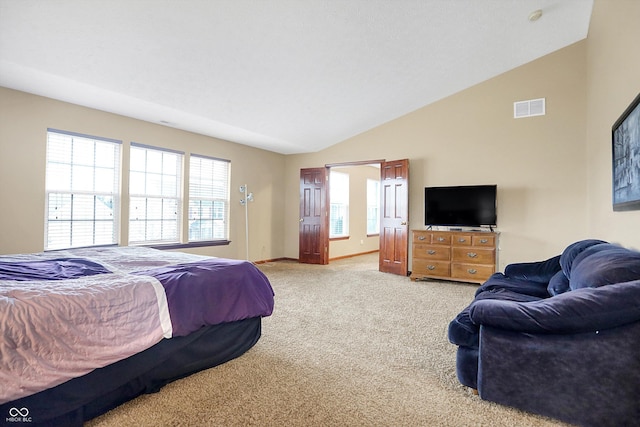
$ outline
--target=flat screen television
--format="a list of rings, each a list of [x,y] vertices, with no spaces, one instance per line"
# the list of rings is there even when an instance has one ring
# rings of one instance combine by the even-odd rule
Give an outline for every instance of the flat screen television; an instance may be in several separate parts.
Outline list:
[[[488,226],[493,227],[497,225],[497,185],[473,185],[467,186],[425,187],[425,226],[476,227]]]
[[[613,177],[612,182],[613,184],[613,211],[636,210],[640,209],[640,93],[612,126],[612,157],[613,163],[612,167]]]

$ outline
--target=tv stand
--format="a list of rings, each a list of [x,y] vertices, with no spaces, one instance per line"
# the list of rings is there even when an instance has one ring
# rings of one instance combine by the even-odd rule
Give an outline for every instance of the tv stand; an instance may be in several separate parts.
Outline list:
[[[411,280],[415,280],[428,278],[468,282],[482,284],[496,271],[498,233],[493,231],[452,231],[413,230],[412,251],[412,269]]]

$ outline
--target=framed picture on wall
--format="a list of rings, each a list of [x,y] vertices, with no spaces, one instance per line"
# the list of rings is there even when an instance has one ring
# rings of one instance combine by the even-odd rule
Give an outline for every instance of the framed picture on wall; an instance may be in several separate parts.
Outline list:
[[[640,93],[612,126],[613,194],[613,211],[640,210]]]

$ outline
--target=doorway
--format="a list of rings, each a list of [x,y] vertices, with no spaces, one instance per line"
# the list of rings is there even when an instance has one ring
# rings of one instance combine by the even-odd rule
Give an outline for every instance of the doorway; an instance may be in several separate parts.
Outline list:
[[[328,164],[323,168],[300,169],[300,217],[299,240],[299,261],[304,263],[329,264],[330,240],[331,232],[343,232],[343,236],[331,239],[334,249],[340,245],[352,254],[372,252],[365,242],[370,245],[371,230],[363,231],[345,230],[345,222],[330,223],[330,209],[340,209],[340,204],[332,201],[330,195],[330,173],[332,169],[336,171],[365,166],[370,168],[373,164],[378,170],[380,197],[377,214],[380,221],[377,247],[372,248],[379,251],[379,271],[402,275],[407,275],[408,231],[408,159],[390,161],[382,160]],[[361,219],[367,216],[364,183],[354,191],[360,192],[357,197],[362,205],[351,208],[359,210],[358,217],[361,224],[366,222]],[[361,245],[365,251],[354,249]],[[362,176],[358,174],[360,181],[364,182]]]

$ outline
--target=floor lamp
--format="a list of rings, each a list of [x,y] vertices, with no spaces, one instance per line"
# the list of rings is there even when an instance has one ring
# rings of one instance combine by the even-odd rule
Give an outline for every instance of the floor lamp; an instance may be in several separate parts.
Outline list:
[[[253,193],[248,191],[248,187],[246,184],[239,187],[240,192],[246,195],[246,197],[240,200],[240,204],[245,207],[245,229],[246,251],[246,260],[249,261],[249,236],[248,213],[248,202],[252,202],[254,200]]]

